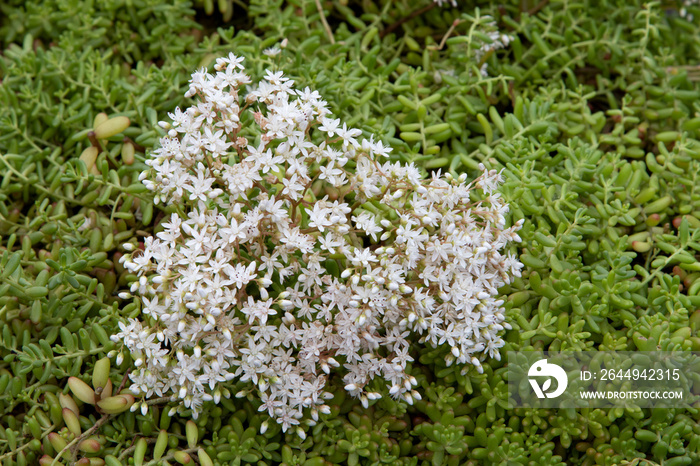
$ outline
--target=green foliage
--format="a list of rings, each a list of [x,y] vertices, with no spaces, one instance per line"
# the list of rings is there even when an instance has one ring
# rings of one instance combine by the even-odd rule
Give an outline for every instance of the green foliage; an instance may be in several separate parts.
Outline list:
[[[431,1],[320,1],[333,35],[332,45],[314,0],[193,3],[212,15],[199,26],[189,2],[115,1],[107,2],[4,2],[0,7],[0,167],[0,458],[9,464],[37,464],[43,454],[55,454],[48,435],[65,428],[58,393],[67,393],[67,377],[89,378],[97,361],[112,351],[117,318],[140,313],[138,306],[122,306],[115,293],[127,289],[132,278],[119,266],[120,243],[137,243],[158,229],[163,212],[155,209],[135,177],[159,135],[156,122],[180,104],[190,71],[229,51],[248,56],[247,66],[260,69],[275,61],[303,86],[318,90],[342,120],[383,137],[398,157],[432,171],[470,172],[481,162],[504,171],[503,195],[511,206],[511,220],[526,218],[518,253],[526,267],[522,277],[502,290],[511,326],[505,350],[700,350],[700,232],[700,107],[697,64],[700,54],[700,32],[676,13],[681,3],[525,1],[461,5],[458,9],[432,7]],[[210,408],[197,421],[197,446],[188,446],[186,420],[168,416],[168,404],[153,404],[145,416],[138,411],[112,415],[100,425],[100,453],[109,465],[126,463],[129,456],[143,455],[143,464],[157,464],[158,436],[166,435],[163,457],[182,449],[202,463],[199,448],[216,464],[645,464],[696,464],[700,458],[697,410],[508,410],[504,361],[489,360],[482,375],[447,364],[445,351],[426,349],[414,355],[413,371],[424,398],[412,407],[383,398],[364,411],[337,386],[330,415],[321,418],[305,439],[283,434],[274,422],[261,434],[266,417],[253,400],[232,398]],[[508,47],[483,56],[489,76],[481,76],[474,51],[487,42],[481,30],[488,13],[513,40]],[[90,136],[100,112],[129,117],[131,125],[119,135],[100,141]],[[79,421],[85,431],[102,417],[95,407],[81,405]],[[258,53],[286,38],[290,45],[277,59]],[[131,361],[110,370],[113,384],[120,383]],[[91,146],[99,149],[92,166],[79,157]],[[136,149],[130,166],[121,156],[127,143]]]

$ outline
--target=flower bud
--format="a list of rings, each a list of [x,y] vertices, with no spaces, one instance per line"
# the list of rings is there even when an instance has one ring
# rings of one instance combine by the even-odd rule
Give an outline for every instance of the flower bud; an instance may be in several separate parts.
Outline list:
[[[282,299],[279,303],[280,308],[281,308],[286,311],[287,311],[294,308],[294,303],[291,301],[284,299]]]

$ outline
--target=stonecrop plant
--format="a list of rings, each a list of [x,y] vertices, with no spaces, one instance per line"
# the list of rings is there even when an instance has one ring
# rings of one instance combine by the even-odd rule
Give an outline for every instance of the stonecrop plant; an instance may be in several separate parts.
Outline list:
[[[177,206],[160,233],[146,239],[142,250],[127,242],[123,265],[139,277],[130,290],[143,302],[142,318],[120,323],[121,332],[111,337],[133,355],[132,390],[138,397],[169,396],[196,418],[204,402],[230,396],[231,380],[251,383],[241,394],[257,393],[265,411],[283,427],[304,435],[302,424],[313,425],[320,413],[328,413],[326,384],[333,371],[342,374],[344,388],[366,407],[385,391],[373,379],[383,379],[390,395],[410,402],[421,397],[409,370],[411,341],[449,346],[448,363],[472,364],[481,372],[481,359],[499,356],[502,330],[509,328],[497,289],[519,275],[523,266],[513,254],[502,252],[510,242],[517,241],[522,220],[506,228],[507,206],[496,191],[502,175],[481,165],[482,174],[472,182],[437,173],[425,180],[417,166],[388,162],[390,148],[333,118],[318,92],[299,88],[279,71],[268,71],[256,85],[244,71],[243,58],[232,55],[217,59],[213,75],[204,69],[194,72],[186,96],[200,99],[192,107],[169,114],[173,123],[159,123],[167,131],[140,178],[160,202]]]

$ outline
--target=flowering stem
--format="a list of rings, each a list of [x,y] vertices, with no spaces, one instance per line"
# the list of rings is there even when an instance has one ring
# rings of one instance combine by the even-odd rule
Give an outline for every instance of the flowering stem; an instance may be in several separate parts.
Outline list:
[[[335,44],[335,40],[331,29],[326,19],[320,0],[315,0],[315,3],[320,16],[321,21],[331,43],[331,44]]]

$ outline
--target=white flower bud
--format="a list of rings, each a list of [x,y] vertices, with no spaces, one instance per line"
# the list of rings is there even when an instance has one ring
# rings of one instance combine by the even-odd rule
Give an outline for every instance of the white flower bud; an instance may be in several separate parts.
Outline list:
[[[291,301],[283,299],[279,302],[279,306],[284,310],[289,310],[294,308],[294,303]]]

